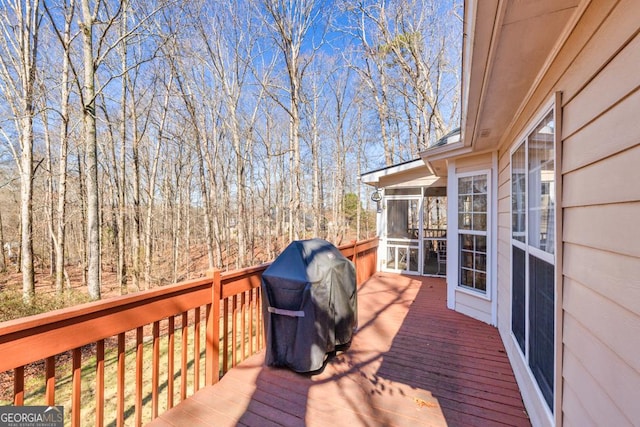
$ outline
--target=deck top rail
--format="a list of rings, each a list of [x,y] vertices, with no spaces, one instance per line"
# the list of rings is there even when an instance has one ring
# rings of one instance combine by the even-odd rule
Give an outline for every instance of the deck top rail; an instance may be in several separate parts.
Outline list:
[[[123,425],[124,397],[124,333],[136,330],[136,366],[136,425],[142,424],[142,383],[142,361],[144,326],[153,325],[153,402],[152,419],[158,415],[159,359],[160,322],[168,322],[169,343],[173,352],[173,336],[176,318],[180,320],[183,342],[181,375],[187,372],[187,327],[192,327],[194,363],[197,377],[202,363],[205,371],[205,384],[213,384],[231,367],[258,351],[263,346],[259,287],[262,273],[270,264],[262,265],[222,273],[218,270],[209,270],[204,277],[133,294],[85,304],[25,318],[0,323],[0,373],[14,370],[13,404],[24,405],[25,389],[25,366],[40,361],[45,360],[45,400],[42,405],[63,404],[56,401],[55,357],[68,351],[73,353],[73,393],[70,408],[72,413],[71,425],[80,425],[80,377],[82,373],[82,347],[95,344],[97,348],[96,365],[96,408],[104,407],[104,340],[114,337],[118,337],[118,375],[122,380],[118,387],[118,404],[117,425]],[[358,284],[362,283],[376,271],[377,238],[339,246],[342,253],[356,264]],[[104,425],[103,415],[97,408],[96,425]],[[200,361],[200,341],[204,342],[204,362]],[[201,317],[205,324],[205,332],[201,341]],[[186,389],[183,384],[182,399],[186,398]],[[200,387],[196,378],[194,392]],[[170,370],[168,383],[175,373]],[[171,397],[166,409],[172,406]],[[173,362],[173,353],[169,357]]]

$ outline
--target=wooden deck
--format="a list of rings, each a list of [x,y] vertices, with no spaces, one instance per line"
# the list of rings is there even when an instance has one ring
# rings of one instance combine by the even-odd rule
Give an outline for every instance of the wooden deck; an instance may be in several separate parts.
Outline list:
[[[264,352],[255,355],[227,373],[218,384],[202,389],[148,425],[154,426],[233,426],[238,425],[261,426],[277,425],[292,426],[483,426],[499,425],[530,426],[509,362],[496,329],[446,308],[446,286],[443,279],[420,278],[378,273],[360,288],[358,301],[359,329],[349,349],[331,359],[321,374],[301,375],[288,370],[263,367]]]

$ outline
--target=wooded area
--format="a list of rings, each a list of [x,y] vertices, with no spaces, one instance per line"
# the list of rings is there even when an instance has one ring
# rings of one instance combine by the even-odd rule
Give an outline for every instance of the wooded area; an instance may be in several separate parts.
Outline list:
[[[338,244],[345,239],[362,238],[375,234],[375,218],[369,207],[369,191],[357,179],[362,172],[417,157],[419,152],[458,125],[461,30],[460,1],[400,0],[388,3],[365,0],[251,0],[174,2],[163,0],[0,0],[0,220],[1,270],[21,271],[23,300],[29,304],[35,296],[35,271],[49,274],[59,294],[71,285],[68,270],[77,268],[92,300],[101,298],[102,275],[113,272],[121,292],[179,281],[206,267],[237,268],[272,260],[291,240],[319,236]],[[195,263],[206,255],[206,265]]]

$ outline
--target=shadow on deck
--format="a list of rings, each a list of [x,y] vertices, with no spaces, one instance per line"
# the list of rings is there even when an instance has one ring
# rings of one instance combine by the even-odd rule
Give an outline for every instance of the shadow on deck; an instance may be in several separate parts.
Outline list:
[[[379,273],[360,287],[358,297],[359,329],[350,348],[332,359],[321,373],[314,375],[300,375],[288,370],[263,367],[264,353],[258,353],[230,371],[215,386],[205,387],[148,425],[154,426],[233,426],[237,425],[334,426],[484,426],[493,425],[530,426],[521,397],[497,329],[446,309],[446,285],[443,279],[411,277]]]

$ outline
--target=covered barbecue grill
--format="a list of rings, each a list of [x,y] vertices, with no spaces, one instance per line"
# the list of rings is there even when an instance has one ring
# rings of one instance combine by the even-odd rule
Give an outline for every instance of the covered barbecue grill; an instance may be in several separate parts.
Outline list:
[[[262,276],[263,311],[266,338],[266,348],[265,363],[270,366],[286,366],[298,372],[307,372],[319,370],[323,365],[327,353],[334,351],[336,347],[350,343],[354,331],[357,325],[357,303],[355,269],[352,263],[333,245],[323,239],[313,239],[292,242],[265,271]]]

